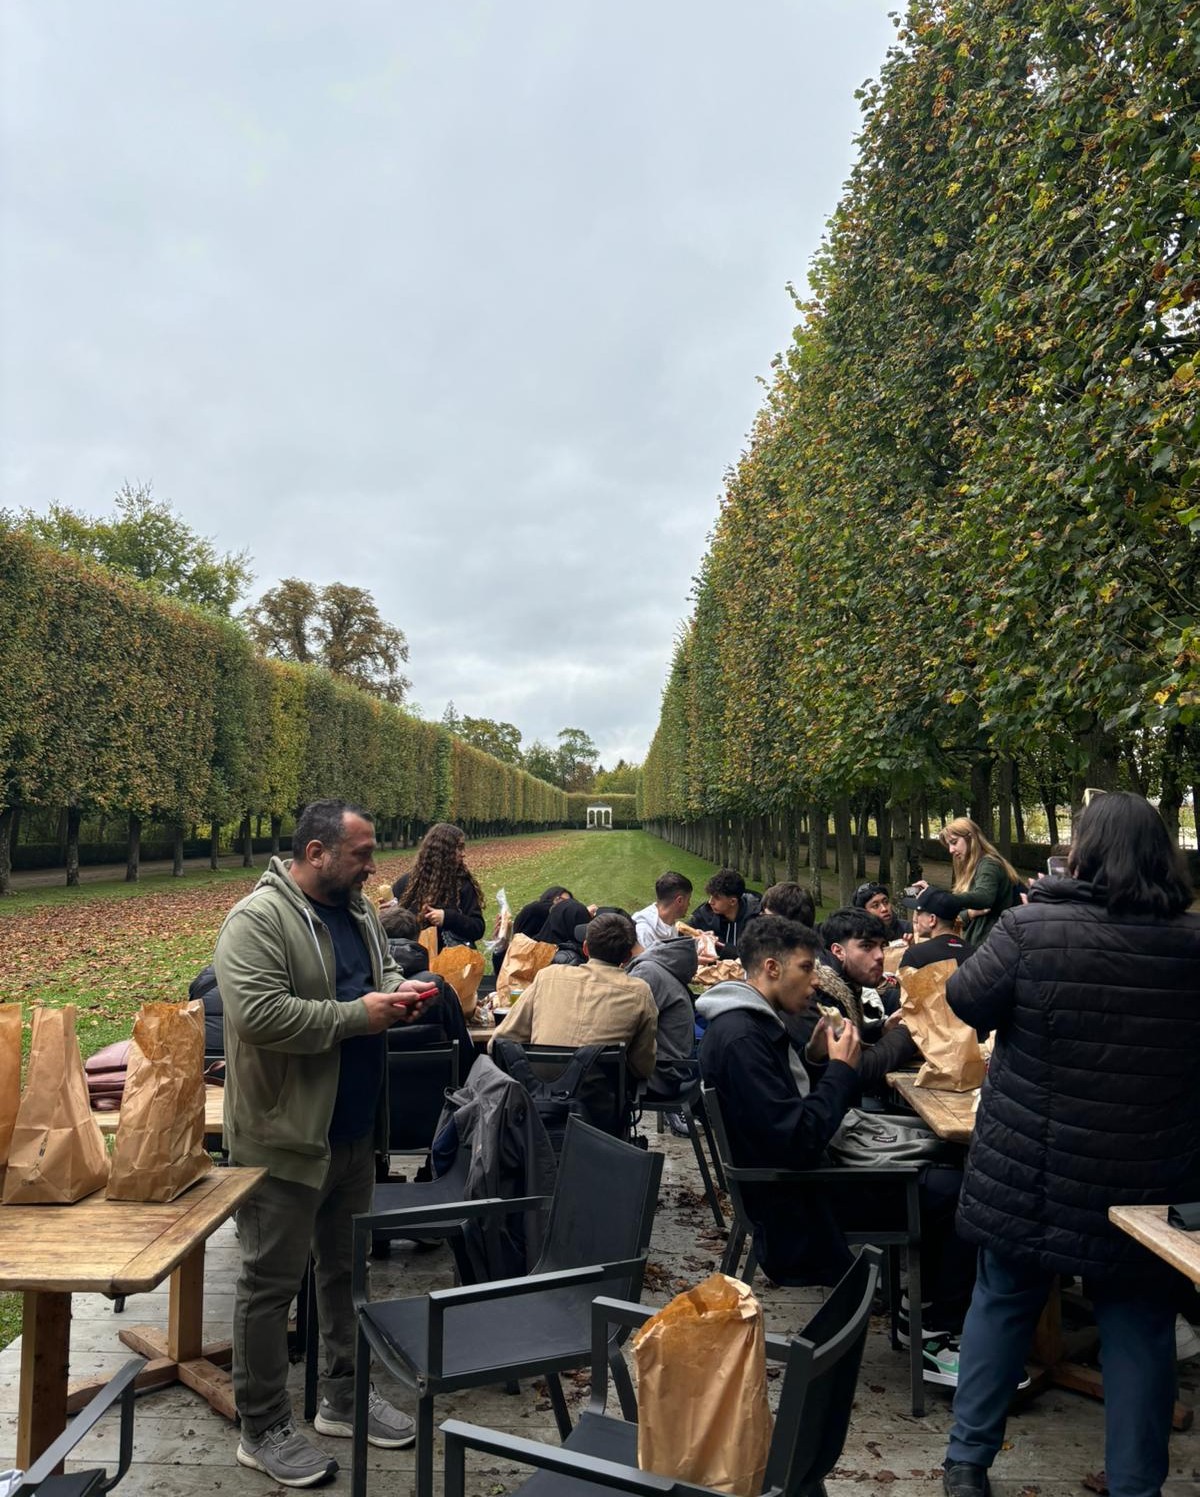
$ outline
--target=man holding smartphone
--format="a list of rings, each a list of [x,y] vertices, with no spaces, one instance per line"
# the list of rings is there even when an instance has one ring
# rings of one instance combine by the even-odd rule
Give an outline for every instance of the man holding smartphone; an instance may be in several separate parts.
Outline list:
[[[374,874],[375,829],[369,812],[342,800],[310,803],[298,818],[289,863],[275,857],[252,893],[233,907],[219,934],[214,961],[224,1008],[227,1070],[224,1103],[224,1134],[231,1164],[266,1166],[270,1175],[236,1215],[242,1260],[236,1291],[233,1336],[233,1387],[242,1428],[236,1459],[287,1486],[316,1486],[335,1475],[339,1464],[295,1429],[288,1389],[287,1317],[312,1249],[325,1367],[315,1428],[328,1436],[352,1435],[355,1319],[350,1290],[353,1215],[371,1209],[376,1147],[386,1147],[386,1029],[398,1022],[411,1022],[436,989],[402,979],[373,906],[362,895],[363,886]],[[405,1447],[415,1439],[414,1420],[371,1391],[368,1440],[384,1449]]]

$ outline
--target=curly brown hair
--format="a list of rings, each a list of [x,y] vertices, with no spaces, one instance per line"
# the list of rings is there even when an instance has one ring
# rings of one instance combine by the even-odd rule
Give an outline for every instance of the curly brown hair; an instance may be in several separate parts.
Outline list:
[[[467,868],[458,864],[458,851],[466,842],[465,834],[458,826],[448,823],[438,823],[430,827],[420,843],[415,861],[402,890],[396,893],[398,902],[418,914],[427,906],[438,908],[458,908],[460,887],[465,878],[474,888],[482,911],[484,900],[480,885]]]

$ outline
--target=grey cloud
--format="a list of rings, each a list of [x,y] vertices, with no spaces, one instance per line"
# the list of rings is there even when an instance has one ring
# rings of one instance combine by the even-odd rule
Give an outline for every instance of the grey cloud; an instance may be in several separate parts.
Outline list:
[[[783,283],[801,279],[852,159],[853,89],[877,68],[892,34],[885,0],[778,0],[750,7],[700,0],[560,4],[545,0],[430,6],[278,0],[165,7],[152,0],[83,7],[60,0],[13,0],[0,11],[0,159],[6,208],[0,227],[0,503],[43,507],[54,499],[99,512],[125,478],[145,480],[225,549],[250,548],[262,589],[287,574],[362,584],[411,639],[414,695],[432,715],[452,696],[460,711],[517,721],[529,741],[570,723],[588,728],[607,758],[642,756],[655,723],[665,668],[714,516],[724,470],[736,459],[762,395],[757,382],[795,320]]]

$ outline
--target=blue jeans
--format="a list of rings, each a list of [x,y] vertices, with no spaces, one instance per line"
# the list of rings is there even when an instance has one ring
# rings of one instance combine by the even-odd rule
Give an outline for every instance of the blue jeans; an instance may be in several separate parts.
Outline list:
[[[1105,1466],[1110,1497],[1157,1497],[1170,1468],[1168,1448],[1175,1391],[1174,1305],[1170,1300],[1127,1293],[1119,1286],[1087,1284],[1083,1287],[1092,1302],[1101,1336],[1105,1390],[1106,1434]],[[946,1460],[990,1467],[1002,1444],[1009,1401],[1018,1383],[1036,1324],[1049,1292],[1053,1274],[981,1248],[975,1287],[962,1334],[959,1373]]]

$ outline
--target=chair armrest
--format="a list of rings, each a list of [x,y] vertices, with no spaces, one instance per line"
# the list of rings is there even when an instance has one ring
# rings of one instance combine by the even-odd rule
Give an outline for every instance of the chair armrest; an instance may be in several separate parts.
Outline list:
[[[640,1327],[657,1312],[656,1307],[602,1297],[593,1299],[591,1316],[592,1340],[590,1392],[587,1411],[598,1416],[604,1414],[607,1403],[610,1345],[609,1327],[615,1324],[629,1328]],[[613,1348],[612,1355],[622,1355],[618,1349]]]
[[[488,1300],[533,1294],[555,1289],[600,1282],[625,1274],[638,1274],[645,1266],[644,1256],[635,1259],[539,1274],[435,1291],[427,1293],[428,1309],[426,1358],[431,1374],[441,1378],[444,1340],[444,1318],[447,1310]],[[640,1276],[636,1287],[640,1293]]]
[[[615,1490],[663,1497],[667,1494],[706,1494],[709,1490],[580,1453],[454,1420],[448,1420],[440,1426],[446,1449],[446,1497],[463,1493],[464,1454],[467,1447]]]
[[[146,1364],[146,1358],[139,1356],[127,1361],[112,1378],[95,1394],[61,1434],[25,1472],[20,1492],[32,1492],[49,1477],[116,1402],[121,1401],[121,1452],[118,1474],[103,1486],[105,1491],[124,1475],[129,1465],[132,1452],[132,1420],[136,1378]]]
[[[405,1227],[416,1228],[446,1223],[457,1224],[464,1221],[531,1210],[549,1203],[547,1195],[515,1198],[484,1198],[470,1201],[448,1202],[432,1206],[400,1208],[391,1211],[356,1214],[353,1218],[351,1285],[352,1302],[357,1309],[367,1302],[367,1258],[374,1234],[378,1231],[389,1231],[401,1236]]]

